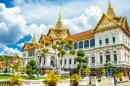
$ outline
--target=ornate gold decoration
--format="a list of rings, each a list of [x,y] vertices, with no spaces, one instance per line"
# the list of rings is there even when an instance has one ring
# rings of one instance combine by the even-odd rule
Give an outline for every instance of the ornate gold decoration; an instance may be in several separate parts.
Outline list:
[[[30,43],[31,44],[38,44],[36,40],[35,33],[36,35],[36,27],[35,29],[34,36]]]
[[[112,7],[111,6],[110,0],[109,1],[107,12],[107,15],[111,17],[117,17],[114,12]]]

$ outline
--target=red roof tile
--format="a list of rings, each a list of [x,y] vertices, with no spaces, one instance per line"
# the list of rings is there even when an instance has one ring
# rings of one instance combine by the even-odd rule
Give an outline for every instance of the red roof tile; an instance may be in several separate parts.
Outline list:
[[[82,36],[87,35],[92,33],[92,31],[87,31],[89,32],[85,32],[74,35],[70,36],[65,38],[65,40],[72,39],[73,38]]]

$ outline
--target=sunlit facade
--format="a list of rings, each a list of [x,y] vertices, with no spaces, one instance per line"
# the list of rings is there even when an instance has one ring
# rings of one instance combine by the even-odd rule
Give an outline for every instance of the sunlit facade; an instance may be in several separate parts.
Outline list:
[[[119,68],[123,68],[123,72],[127,75],[130,75],[130,44],[129,46],[130,40],[130,33],[128,24],[126,16],[125,17],[121,16],[119,17],[115,14],[113,8],[111,7],[110,0],[106,15],[104,12],[102,15],[96,26],[95,26],[93,30],[87,31],[73,35],[71,35],[68,28],[64,28],[61,21],[61,9],[60,11],[59,18],[57,23],[55,27],[50,28],[46,36],[42,34],[37,44],[35,33],[31,42],[29,43],[25,43],[22,49],[22,56],[21,63],[24,69],[28,63],[31,59],[35,59],[36,61],[36,63],[39,68],[39,72],[44,69],[49,68],[53,69],[52,63],[51,59],[52,59],[54,55],[54,51],[51,47],[51,45],[55,43],[57,40],[61,40],[63,39],[67,41],[69,39],[73,39],[74,42],[71,49],[75,49],[77,52],[79,49],[83,49],[85,52],[85,56],[83,57],[87,59],[87,63],[86,63],[90,69],[96,71],[96,75],[99,76],[101,75],[101,69],[102,69],[105,62],[107,60],[115,66]],[[69,50],[67,50],[67,54],[64,56],[60,62],[63,70],[69,71],[72,73],[74,73],[76,69],[77,64],[76,59],[77,55],[75,54],[74,56],[69,54]],[[44,41],[49,41],[51,44],[49,49],[49,53],[47,53],[46,58],[46,59],[41,57],[42,49],[44,47]],[[66,49],[64,45],[62,49]]]

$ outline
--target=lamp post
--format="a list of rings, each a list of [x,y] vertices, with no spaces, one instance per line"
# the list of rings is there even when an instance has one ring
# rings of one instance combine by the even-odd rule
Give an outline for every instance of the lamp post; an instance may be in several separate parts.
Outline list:
[[[7,67],[8,65],[7,64],[9,63],[6,57],[5,64],[6,62],[6,67],[4,73],[7,73]]]

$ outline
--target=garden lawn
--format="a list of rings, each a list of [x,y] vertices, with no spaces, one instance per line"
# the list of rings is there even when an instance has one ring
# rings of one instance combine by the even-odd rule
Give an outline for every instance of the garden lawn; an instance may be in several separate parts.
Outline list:
[[[27,77],[22,77],[22,79],[29,80],[34,80],[45,79],[47,77],[36,77],[33,79],[31,79]],[[7,79],[11,76],[0,76],[0,79]],[[64,76],[60,77],[61,80],[70,79],[69,77],[62,77]]]
[[[11,76],[0,76],[0,79],[7,79]]]

